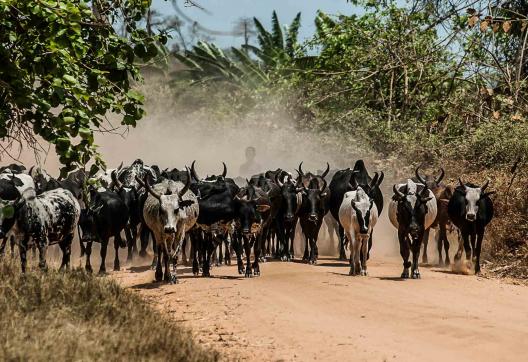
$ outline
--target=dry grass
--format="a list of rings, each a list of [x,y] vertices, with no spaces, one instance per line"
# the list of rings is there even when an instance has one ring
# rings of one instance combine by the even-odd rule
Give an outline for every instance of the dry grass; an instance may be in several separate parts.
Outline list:
[[[218,354],[196,345],[190,333],[161,316],[137,296],[123,289],[110,279],[94,277],[80,270],[65,272],[49,270],[46,274],[34,269],[22,276],[18,262],[4,258],[0,263],[0,360],[62,361],[85,360],[132,361],[142,360],[157,361],[206,361],[219,359]]]

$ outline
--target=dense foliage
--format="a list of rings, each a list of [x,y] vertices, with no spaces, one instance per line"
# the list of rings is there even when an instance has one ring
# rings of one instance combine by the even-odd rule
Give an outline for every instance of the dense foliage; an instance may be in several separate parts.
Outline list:
[[[78,166],[84,166],[90,159],[95,158],[96,164],[101,165],[104,161],[97,155],[93,132],[114,130],[115,126],[105,118],[109,112],[121,113],[123,125],[134,126],[144,113],[142,107],[143,97],[132,89],[132,82],[141,79],[135,60],[148,61],[161,51],[159,41],[166,41],[165,35],[153,36],[139,26],[142,16],[150,4],[149,0],[120,1],[102,0],[89,2],[82,0],[51,1],[47,0],[0,0],[0,96],[0,136],[6,153],[14,143],[26,143],[35,148],[41,147],[40,138],[54,145],[66,171]],[[125,31],[125,36],[119,35],[113,27],[119,24]]]

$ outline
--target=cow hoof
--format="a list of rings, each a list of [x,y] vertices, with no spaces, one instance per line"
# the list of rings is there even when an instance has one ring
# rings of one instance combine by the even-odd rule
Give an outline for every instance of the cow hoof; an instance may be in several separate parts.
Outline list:
[[[412,274],[412,279],[419,279],[421,278],[420,273],[419,271],[414,271]]]
[[[368,274],[366,270],[361,270],[360,275],[363,276],[368,276]]]
[[[349,276],[355,276],[356,275],[354,271],[350,270],[349,272]]]
[[[120,264],[114,264],[114,271],[120,271]]]
[[[260,271],[258,270],[254,270],[253,274],[256,276],[260,276]]]
[[[246,268],[245,275],[246,278],[251,278],[252,276],[252,272],[251,268]]]
[[[87,265],[85,268],[86,272],[91,273],[93,272],[93,269],[91,265]]]
[[[98,274],[99,276],[103,276],[107,275],[107,274],[106,270],[99,270]]]
[[[402,271],[401,278],[406,279],[410,278],[409,277],[409,273],[408,271],[404,271],[403,273]]]
[[[170,277],[170,284],[178,284],[178,280],[176,275],[174,274],[173,273]]]
[[[139,253],[139,257],[144,258],[146,258],[148,255],[146,251],[147,250],[141,250]]]
[[[157,264],[156,263],[152,263],[151,268],[151,270],[156,270]]]

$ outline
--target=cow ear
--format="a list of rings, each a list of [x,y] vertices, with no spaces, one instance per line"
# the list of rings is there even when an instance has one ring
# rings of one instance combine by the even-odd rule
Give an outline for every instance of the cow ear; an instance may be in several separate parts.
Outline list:
[[[268,205],[260,204],[262,205],[257,205],[256,209],[257,209],[258,212],[264,212],[268,211],[271,207]]]
[[[425,197],[427,198],[422,197],[421,200],[423,203],[426,203],[433,199],[433,197]]]
[[[179,208],[182,209],[185,207],[188,207],[194,204],[194,200],[181,200],[179,203]]]
[[[489,197],[491,195],[496,193],[496,191],[492,191],[484,193],[481,196],[481,198]]]

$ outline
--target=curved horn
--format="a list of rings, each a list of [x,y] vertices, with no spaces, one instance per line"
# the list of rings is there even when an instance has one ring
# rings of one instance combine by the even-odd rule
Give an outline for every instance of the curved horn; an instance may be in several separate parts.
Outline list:
[[[426,183],[425,178],[424,180],[420,174],[419,175],[419,170],[420,166],[418,166],[415,171],[416,178],[420,181],[419,182],[425,185]]]
[[[275,177],[275,182],[276,182],[278,186],[282,188],[284,184],[280,181],[280,179],[279,174],[276,174]]]
[[[188,190],[191,184],[191,177],[189,169],[186,166],[187,172],[187,181],[184,187],[178,193],[179,197],[182,198],[183,196]]]
[[[139,178],[137,175],[135,178],[138,183],[143,187],[145,187],[148,192],[154,197],[160,201],[161,201],[161,196],[154,191],[148,183],[146,176],[144,181]]]
[[[327,163],[327,167],[326,169],[321,176],[323,178],[325,178],[329,172],[330,171],[330,167],[328,161]]]
[[[465,185],[460,177],[458,179],[460,186],[463,186],[461,187],[465,188]]]
[[[117,170],[117,171],[121,170],[123,166],[123,160],[118,167]]]
[[[196,161],[194,160],[191,165],[191,166],[190,170],[192,178],[196,179],[195,180],[195,181],[199,181],[200,180],[195,170],[195,163]]]
[[[320,189],[321,193],[322,192],[326,189],[327,183],[325,179],[323,177],[322,181],[323,179],[323,184],[321,188]]]
[[[357,180],[356,179],[354,174],[353,172],[349,180],[349,186],[353,189],[351,190],[356,190],[358,186]]]
[[[481,187],[481,192],[484,192],[488,186],[490,182],[490,180],[488,179],[485,184]]]
[[[302,167],[303,161],[300,162],[302,163],[300,163],[298,168],[298,172],[300,175],[301,176],[305,175],[304,174],[303,170],[302,172]]]
[[[435,181],[438,185],[443,179],[445,175],[445,170],[442,168],[440,168],[441,173],[440,174],[439,176]]]
[[[123,187],[122,183],[118,180],[117,173],[116,169],[111,172],[111,177],[112,181],[117,188],[120,189]]]
[[[397,184],[393,185],[393,190],[394,194],[401,198],[403,198],[405,195],[401,192],[399,190],[396,185]]]
[[[384,174],[383,171],[380,171],[380,175],[377,182],[376,187],[379,187],[381,184],[384,178]]]
[[[376,171],[374,175],[374,176],[368,185],[368,188],[371,190],[375,187],[377,183],[379,178],[379,175]]]
[[[225,178],[227,174],[227,167],[225,163],[223,162],[222,161],[223,167],[222,177],[224,177]]]

